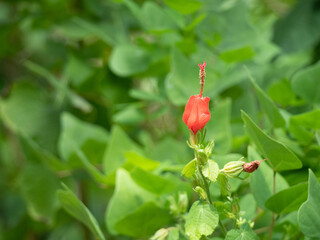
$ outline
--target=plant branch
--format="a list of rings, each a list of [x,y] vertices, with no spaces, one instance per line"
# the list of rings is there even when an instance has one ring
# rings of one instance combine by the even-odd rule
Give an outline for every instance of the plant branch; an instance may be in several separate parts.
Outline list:
[[[210,194],[210,190],[209,185],[207,181],[202,172],[202,170],[198,164],[198,169],[203,182],[204,187],[203,185],[205,192],[206,190],[208,201],[211,205],[212,203],[212,202]]]
[[[209,185],[201,170],[200,166],[198,164],[198,168],[199,174],[201,177],[203,182],[203,186],[207,194],[207,196],[209,204],[212,204],[212,202],[211,198]],[[225,237],[227,233],[227,232],[224,225],[223,224],[219,218],[219,225],[224,236]]]
[[[270,240],[272,235],[273,230],[275,221],[275,215],[276,214],[272,213],[272,219],[271,224],[269,230],[268,236],[268,240]],[[276,192],[276,172],[277,171],[273,170],[273,196]]]
[[[219,225],[224,236],[225,237],[227,233],[227,231],[225,227],[219,218]]]
[[[267,232],[269,229],[269,227],[264,227],[256,229],[253,231],[257,234],[259,234]]]

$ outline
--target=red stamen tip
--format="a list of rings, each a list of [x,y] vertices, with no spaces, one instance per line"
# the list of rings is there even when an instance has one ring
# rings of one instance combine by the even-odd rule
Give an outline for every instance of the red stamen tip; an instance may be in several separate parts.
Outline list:
[[[198,64],[202,72],[203,71],[204,71],[206,66],[206,62],[202,63],[204,64],[199,63],[201,64]]]

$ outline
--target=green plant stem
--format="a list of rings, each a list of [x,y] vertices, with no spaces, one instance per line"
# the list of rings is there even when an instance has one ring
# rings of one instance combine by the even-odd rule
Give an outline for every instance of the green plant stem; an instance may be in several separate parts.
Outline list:
[[[207,181],[202,172],[202,170],[199,166],[198,164],[198,168],[200,175],[202,179],[204,190],[206,191],[208,200],[209,203],[212,204],[212,202],[210,194],[210,190],[209,185]]]
[[[225,227],[219,218],[219,225],[224,236],[225,237],[227,233],[227,231]]]
[[[211,198],[209,185],[206,179],[203,174],[199,165],[198,163],[198,168],[199,174],[201,177],[203,182],[203,186],[207,194],[207,196],[209,204],[212,204],[212,202]],[[224,225],[223,224],[219,218],[219,225],[224,236],[225,237],[227,233],[227,232]]]
[[[274,226],[275,219],[275,215],[276,214],[272,213],[272,219],[271,224],[269,230],[268,236],[268,240],[272,239],[271,238]],[[274,169],[273,174],[273,196],[276,192],[276,172]]]
[[[267,232],[269,229],[269,227],[264,227],[256,229],[253,231],[257,234],[261,234]]]
[[[88,196],[87,191],[87,187],[85,181],[81,181],[79,185],[80,191],[80,198],[82,202],[86,205],[87,205],[87,199],[88,201],[87,196]],[[85,240],[89,240],[90,238],[90,234],[89,230],[86,226],[85,224],[81,223],[82,228],[84,233],[84,236]]]

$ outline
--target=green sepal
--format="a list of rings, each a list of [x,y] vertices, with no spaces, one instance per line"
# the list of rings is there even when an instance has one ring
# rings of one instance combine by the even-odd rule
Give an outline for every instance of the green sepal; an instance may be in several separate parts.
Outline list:
[[[182,171],[182,175],[183,175],[189,178],[193,176],[196,170],[197,164],[196,159],[194,159],[191,161],[186,165],[185,166],[183,170]]]

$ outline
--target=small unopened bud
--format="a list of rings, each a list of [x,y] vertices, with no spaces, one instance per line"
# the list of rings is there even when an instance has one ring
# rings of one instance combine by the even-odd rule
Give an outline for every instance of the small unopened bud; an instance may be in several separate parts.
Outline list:
[[[251,173],[258,169],[259,166],[261,162],[267,160],[266,159],[259,161],[260,160],[256,160],[248,163],[243,164],[243,171],[250,173]]]
[[[253,228],[255,223],[254,221],[250,220],[249,219],[248,223],[251,228]]]
[[[246,224],[246,219],[244,219],[241,217],[237,219],[236,222],[236,223],[240,229],[241,225],[243,225],[245,222]]]
[[[236,216],[234,214],[230,212],[226,212],[226,214],[227,218],[232,219],[236,219]]]
[[[226,164],[225,164],[224,168],[220,170],[220,172],[224,172],[227,176],[232,177],[237,177],[243,170],[243,165],[246,163],[240,159],[241,160],[236,161],[232,161]]]
[[[211,156],[213,148],[214,148],[214,142],[212,139],[207,145],[204,150],[205,153],[208,158]]]
[[[168,229],[162,228],[158,230],[150,239],[151,240],[165,240],[168,234]]]
[[[207,198],[207,194],[204,189],[199,186],[198,186],[193,189],[193,190],[199,194],[200,198],[202,198],[204,200],[208,199]]]
[[[188,203],[188,197],[186,192],[181,192],[180,194],[179,192],[178,203],[178,208],[180,213],[185,213],[187,211]]]

